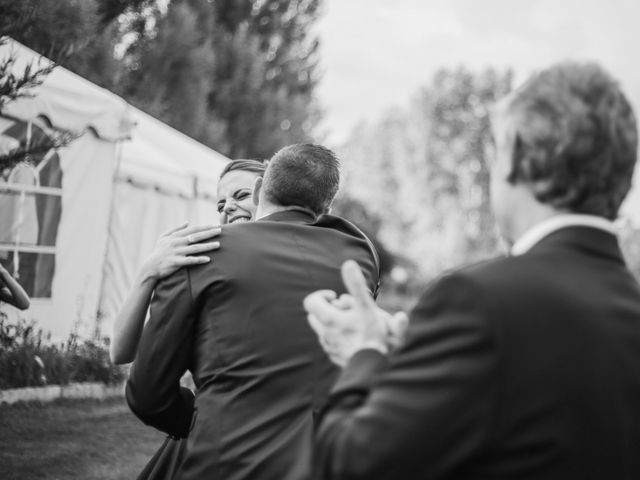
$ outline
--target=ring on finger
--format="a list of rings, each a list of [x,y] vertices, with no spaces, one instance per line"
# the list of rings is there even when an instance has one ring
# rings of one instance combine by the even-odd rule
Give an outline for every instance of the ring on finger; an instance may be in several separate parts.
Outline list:
[[[192,235],[188,235],[186,238],[188,244],[189,244],[193,243],[193,239]]]

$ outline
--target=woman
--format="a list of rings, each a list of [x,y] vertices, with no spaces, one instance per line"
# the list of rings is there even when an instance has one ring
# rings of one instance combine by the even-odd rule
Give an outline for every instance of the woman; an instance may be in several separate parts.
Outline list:
[[[158,281],[185,266],[200,264],[210,262],[210,257],[196,255],[219,248],[219,242],[196,243],[216,236],[221,232],[218,226],[189,227],[186,222],[175,229],[161,235],[152,253],[143,264],[129,296],[125,301],[115,321],[110,350],[110,356],[113,363],[124,364],[133,362],[136,352],[152,293]],[[252,193],[256,179],[264,174],[266,166],[257,160],[235,160],[226,165],[221,174],[218,185],[218,208],[221,224],[239,223],[253,220],[257,206],[253,203]]]
[[[221,228],[212,226],[190,227],[185,223],[177,228],[162,235],[158,241],[153,252],[143,264],[131,293],[125,302],[115,322],[110,352],[111,360],[117,364],[129,363],[134,360],[152,294],[158,281],[185,266],[201,264],[209,262],[211,258],[199,254],[219,248],[219,242],[196,243],[217,236]],[[218,209],[221,224],[239,223],[253,220],[257,208],[252,197],[253,189],[256,179],[263,176],[267,167],[261,162],[253,160],[235,160],[226,165],[221,174],[218,185]],[[179,439],[169,436],[139,475],[138,479],[155,480],[172,478],[180,465],[187,439]]]

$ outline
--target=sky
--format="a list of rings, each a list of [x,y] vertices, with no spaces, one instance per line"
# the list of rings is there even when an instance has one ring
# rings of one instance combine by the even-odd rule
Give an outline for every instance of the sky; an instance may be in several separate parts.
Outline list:
[[[375,118],[390,107],[406,105],[421,85],[426,85],[437,69],[462,65],[479,70],[485,67],[513,68],[518,84],[532,72],[564,59],[597,60],[617,78],[634,104],[636,111],[640,111],[640,1],[634,0],[325,0],[324,14],[318,25],[321,44],[321,65],[322,77],[317,94],[325,113],[323,128],[328,132],[330,141],[338,142],[346,138],[350,130],[359,120]]]
[[[479,71],[485,67],[512,68],[517,86],[533,72],[562,60],[590,60],[598,62],[617,78],[634,107],[636,114],[640,118],[640,1],[634,0],[325,0],[324,13],[317,26],[321,44],[321,79],[317,92],[325,116],[320,130],[327,135],[327,144],[335,146],[344,141],[353,127],[360,121],[374,120],[390,108],[407,105],[420,86],[428,84],[434,73],[441,68],[463,66]],[[637,205],[640,211],[640,168],[636,168],[635,187],[626,205]]]

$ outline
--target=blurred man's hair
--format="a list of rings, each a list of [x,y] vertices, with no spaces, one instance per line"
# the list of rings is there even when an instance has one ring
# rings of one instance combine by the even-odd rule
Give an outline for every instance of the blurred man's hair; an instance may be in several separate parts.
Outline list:
[[[339,167],[339,161],[334,152],[322,146],[313,144],[295,144],[283,148],[274,154],[265,173],[263,186],[265,198],[271,203],[282,206],[298,206],[308,208],[318,215],[328,212],[339,187],[340,178]]]
[[[228,173],[232,171],[245,171],[260,174],[258,175],[263,176],[266,170],[266,162],[252,159],[236,159],[238,160],[233,160],[226,164],[219,177],[221,179]]]
[[[637,154],[637,135],[636,122],[631,106],[614,79],[598,65],[591,63],[561,63],[539,73],[508,97],[506,108],[507,121],[511,122],[515,134],[511,173],[508,178],[510,183],[527,183],[531,186],[537,199],[558,209],[615,219],[619,208],[630,187]]]

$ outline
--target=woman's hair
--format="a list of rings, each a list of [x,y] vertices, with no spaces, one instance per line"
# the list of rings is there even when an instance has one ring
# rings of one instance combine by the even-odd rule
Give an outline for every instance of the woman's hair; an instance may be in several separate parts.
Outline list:
[[[636,159],[638,139],[634,114],[628,101],[613,78],[596,64],[562,63],[539,73],[512,94],[507,102],[507,115],[514,128],[515,138],[511,173],[507,179],[513,184],[522,182],[531,185],[538,201],[560,209],[615,219],[618,209],[629,189]]]
[[[221,179],[228,173],[232,171],[244,171],[256,173],[263,177],[266,170],[266,161],[262,161],[250,159],[236,159],[238,160],[233,160],[226,165],[222,171],[219,178]]]

